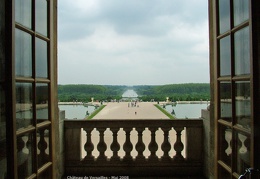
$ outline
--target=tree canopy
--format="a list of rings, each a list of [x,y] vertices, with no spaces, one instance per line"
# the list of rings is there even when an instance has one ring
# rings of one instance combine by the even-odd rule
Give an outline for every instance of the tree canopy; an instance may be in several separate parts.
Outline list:
[[[126,86],[122,86],[102,85],[90,85],[80,84],[78,85],[58,85],[58,97],[61,102],[67,102],[76,101],[87,102],[91,101],[91,98],[94,97],[94,100],[102,100],[121,99],[122,95],[127,88]]]
[[[170,100],[175,101],[189,101],[206,100],[210,100],[210,85],[207,83],[186,83],[184,84],[171,84],[167,85],[149,86],[135,86],[134,89],[140,97],[142,100],[147,101],[152,99],[156,101],[165,101],[168,96]]]

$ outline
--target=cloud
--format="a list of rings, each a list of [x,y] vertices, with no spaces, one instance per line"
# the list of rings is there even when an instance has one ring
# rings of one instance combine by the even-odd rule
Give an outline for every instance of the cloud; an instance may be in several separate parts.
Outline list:
[[[59,6],[59,84],[76,83],[105,84],[162,84],[190,82],[209,82],[208,67],[208,34],[207,11],[207,0],[141,0],[86,0],[75,0],[75,4],[67,0],[61,0]]]

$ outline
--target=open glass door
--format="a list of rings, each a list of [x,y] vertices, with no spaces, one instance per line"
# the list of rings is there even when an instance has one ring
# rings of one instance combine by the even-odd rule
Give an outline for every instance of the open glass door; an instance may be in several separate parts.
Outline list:
[[[215,113],[214,119],[215,121],[216,166],[216,172],[217,178],[224,179],[238,178],[247,169],[255,166],[255,129],[257,126],[254,106],[256,102],[254,95],[259,91],[255,87],[254,80],[255,68],[253,68],[254,61],[260,58],[253,58],[253,42],[252,38],[254,35],[252,25],[252,4],[253,0],[214,0],[212,6],[213,22],[215,28],[212,34],[214,39],[214,67],[210,70],[214,72],[215,95],[214,93]]]
[[[8,122],[6,126],[7,134],[8,155],[7,159],[8,167],[6,177],[11,178],[54,178],[54,153],[55,147],[54,142],[55,130],[54,121],[58,120],[56,115],[58,112],[56,95],[57,77],[56,73],[57,65],[56,50],[57,46],[56,33],[56,5],[57,0],[13,0],[5,2],[6,16],[6,62],[7,69],[5,73],[7,83],[5,83],[6,97],[6,118],[8,118]]]

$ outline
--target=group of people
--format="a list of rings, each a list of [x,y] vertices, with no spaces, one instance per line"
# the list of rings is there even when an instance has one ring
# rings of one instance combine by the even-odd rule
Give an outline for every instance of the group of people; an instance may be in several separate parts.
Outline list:
[[[139,107],[139,104],[138,106],[137,101],[133,101],[135,102],[130,102],[128,103],[128,107]]]
[[[139,104],[138,106],[137,101],[133,101],[128,103],[128,107],[139,107]],[[135,110],[135,115],[137,115],[137,112]]]

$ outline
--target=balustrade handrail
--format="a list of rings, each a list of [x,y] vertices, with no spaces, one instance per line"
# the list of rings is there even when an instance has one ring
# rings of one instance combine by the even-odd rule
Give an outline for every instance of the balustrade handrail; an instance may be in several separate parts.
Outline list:
[[[196,128],[197,127],[201,128],[203,124],[201,123],[203,123],[201,119],[179,119],[175,120],[171,119],[157,119],[159,120],[151,119],[144,119],[138,120],[134,119],[104,119],[100,119],[84,120],[66,119],[64,124],[66,129],[89,127],[89,128],[94,127],[92,128],[99,127],[106,127],[108,128],[113,126],[114,127],[147,127],[151,126],[162,127],[167,127],[170,125],[176,127],[192,127]]]
[[[194,175],[199,177],[202,173],[202,164],[203,166],[202,153],[203,140],[202,133],[203,123],[201,119],[180,119],[176,120],[168,119],[160,119],[156,120],[152,119],[136,120],[131,119],[127,120],[110,119],[102,120],[66,120],[64,121],[65,137],[65,174],[68,175],[80,176],[95,175],[124,175],[139,176],[140,174],[143,176],[170,176],[174,175],[189,176]],[[120,129],[125,130],[125,140],[122,148],[126,155],[121,159],[118,155],[120,148],[117,137]],[[94,129],[99,130],[99,140],[95,150],[98,150],[99,155],[96,159],[92,154],[94,146],[91,136]],[[150,130],[150,141],[148,146],[145,147],[147,151],[149,148],[150,155],[145,158],[144,153],[145,148],[143,136],[145,129]],[[112,133],[112,142],[109,147],[105,142],[105,132],[108,128]],[[135,128],[137,135],[137,141],[135,145],[133,145],[130,139],[130,133]],[[163,131],[162,142],[161,140],[160,146],[156,140],[156,131],[160,129]],[[112,157],[108,158],[105,153],[108,149],[112,149]],[[136,148],[137,154],[135,158],[131,156],[131,151]],[[161,149],[163,153],[161,157],[157,156],[156,151]],[[171,157],[169,153],[172,149],[175,151],[175,155]],[[82,143],[82,134],[85,135],[86,143]],[[175,138],[174,144],[170,144],[170,138]],[[81,151],[86,151],[86,156],[82,157]],[[170,130],[174,130],[175,136],[170,135]],[[185,133],[185,140],[183,140],[181,136]]]

